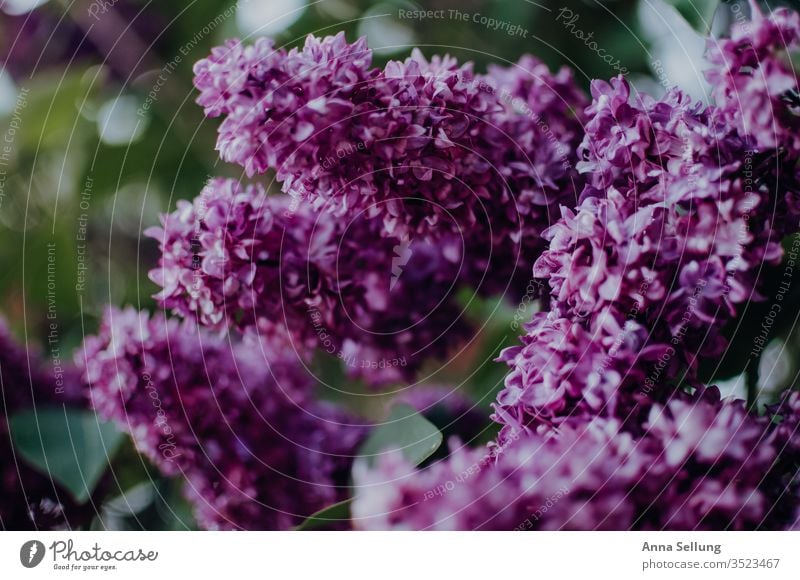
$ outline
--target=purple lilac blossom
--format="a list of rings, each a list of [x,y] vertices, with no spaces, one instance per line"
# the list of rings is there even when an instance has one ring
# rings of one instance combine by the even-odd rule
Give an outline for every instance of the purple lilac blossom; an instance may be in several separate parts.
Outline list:
[[[282,320],[285,307],[280,300],[284,284],[286,296],[303,295],[304,280],[315,275],[316,271],[306,274],[307,267],[316,267],[317,253],[310,248],[307,256],[296,240],[305,240],[313,224],[305,213],[295,216],[285,211],[288,206],[286,198],[267,197],[261,187],[256,185],[241,186],[236,180],[216,178],[211,180],[193,202],[179,200],[176,211],[161,216],[161,227],[148,228],[144,234],[160,241],[162,254],[158,267],[150,272],[151,279],[163,289],[156,296],[163,306],[186,318],[192,318],[210,328],[220,330],[234,325],[244,328],[268,322],[275,324]],[[321,257],[325,261],[328,248],[322,244]],[[263,296],[272,299],[258,300]]]
[[[581,322],[559,316],[558,312],[537,312],[525,327],[526,334],[521,337],[522,344],[504,349],[499,359],[510,367],[503,389],[498,395],[493,418],[503,426],[498,440],[501,444],[528,430],[548,430],[566,418],[584,417],[585,421],[598,414],[627,417],[639,400],[646,397],[646,392],[631,386],[640,384],[646,378],[637,364],[641,357],[657,358],[658,352],[643,350],[647,336],[646,330],[632,321],[617,327],[615,317],[608,317],[608,323],[615,325],[613,329],[605,328],[595,335],[589,332]]]
[[[769,182],[752,176],[767,173],[769,153],[753,151],[736,131],[726,127],[718,108],[696,105],[678,90],[671,90],[660,102],[645,96],[632,98],[628,83],[620,77],[609,83],[594,81],[580,166],[588,182],[576,209],[562,208],[562,219],[543,234],[550,244],[534,264],[534,275],[550,287],[545,303],[550,313],[536,315],[521,346],[513,347],[500,357],[513,368],[498,399],[496,419],[512,431],[575,412],[606,413],[624,418],[633,404],[659,400],[659,394],[670,395],[674,381],[692,385],[700,358],[718,356],[727,346],[720,331],[750,300],[759,300],[759,277],[763,269],[777,265],[782,257],[781,238],[790,231],[781,218],[791,211],[782,196],[773,196]]]
[[[361,214],[348,221],[317,216],[304,206],[293,208],[287,195],[267,196],[259,186],[242,187],[235,180],[213,179],[194,202],[180,201],[175,212],[162,216],[162,225],[145,232],[160,242],[162,254],[159,266],[149,275],[163,290],[156,296],[165,308],[218,331],[231,326],[268,335],[287,327],[300,350],[315,347],[341,359],[350,373],[378,385],[410,378],[425,360],[442,358],[469,335],[470,328],[456,299],[463,249],[455,240],[433,243],[420,239],[405,243],[379,235],[380,223]]]
[[[355,468],[356,495],[352,512],[355,526],[362,529],[449,530],[722,530],[783,529],[792,526],[797,514],[797,450],[792,463],[776,461],[782,445],[780,431],[767,419],[748,416],[741,401],[720,403],[716,397],[702,397],[695,401],[679,400],[652,407],[641,438],[625,431],[617,418],[581,418],[561,424],[558,433],[526,434],[508,442],[492,459],[484,450],[460,448],[454,441],[451,457],[417,472],[399,454],[385,456],[373,470],[360,463]]]
[[[754,146],[761,149],[784,149],[795,162],[800,154],[800,93],[798,86],[796,57],[800,52],[800,14],[787,8],[778,8],[765,16],[757,4],[751,1],[752,20],[734,24],[730,38],[709,39],[707,58],[713,66],[707,73],[716,103],[722,110],[726,121],[736,127],[753,141]]]
[[[503,107],[503,112],[497,115],[485,129],[489,133],[499,129],[512,145],[494,152],[500,159],[493,162],[493,169],[503,181],[492,189],[498,192],[511,191],[514,198],[514,209],[522,215],[519,227],[509,213],[509,203],[487,199],[477,224],[467,235],[467,257],[464,281],[483,295],[504,295],[514,302],[521,298],[530,279],[529,266],[545,247],[541,237],[543,230],[557,220],[559,205],[574,206],[583,187],[583,177],[576,171],[577,157],[576,149],[583,135],[584,108],[589,102],[575,82],[571,70],[562,67],[555,75],[539,60],[526,54],[516,63],[508,67],[491,65],[486,76],[477,75],[474,83],[497,98]]]
[[[535,262],[534,277],[546,281],[545,312],[534,314],[522,343],[500,356],[511,368],[493,416],[503,427],[499,440],[485,451],[466,451],[455,445],[448,460],[417,473],[398,457],[386,459],[375,472],[357,465],[356,523],[364,528],[545,529],[778,529],[796,526],[797,487],[796,400],[787,395],[771,413],[776,424],[747,415],[741,403],[720,403],[717,392],[697,384],[697,359],[719,355],[726,346],[720,330],[751,300],[759,300],[759,273],[782,259],[780,240],[797,222],[797,83],[787,53],[797,49],[797,14],[778,11],[711,47],[716,105],[704,106],[673,89],[661,100],[632,96],[624,79],[592,83],[592,102],[584,114],[574,112],[585,103],[568,72],[553,75],[534,58],[481,76],[449,57],[426,59],[416,50],[411,58],[374,70],[364,41],[349,46],[342,36],[308,40],[303,50],[279,51],[266,39],[249,48],[233,40],[196,65],[196,84],[208,116],[224,116],[217,143],[223,159],[241,164],[250,176],[274,169],[289,197],[310,201],[299,209],[318,228],[311,210],[325,210],[328,237],[318,243],[301,228],[260,218],[263,192],[246,193],[244,227],[215,224],[206,244],[186,229],[172,240],[165,221],[162,251],[180,255],[156,274],[165,304],[183,314],[204,310],[187,304],[184,285],[195,269],[217,278],[203,297],[212,304],[210,325],[264,328],[280,320],[271,309],[296,312],[315,311],[315,323],[299,331],[299,340],[315,345],[330,339],[336,351],[369,361],[384,360],[382,352],[404,353],[400,336],[414,344],[443,327],[451,316],[399,333],[419,304],[412,291],[405,303],[385,290],[387,256],[401,243],[428,244],[432,261],[441,256],[449,267],[460,262],[458,280],[481,292],[516,294],[525,264]],[[296,237],[298,262],[286,285],[274,245],[262,244],[276,230]],[[234,264],[233,276],[193,264],[217,252]],[[349,248],[347,231],[361,218],[369,225]],[[309,269],[308,248],[319,249],[320,263]],[[428,278],[412,287],[429,288]],[[328,258],[335,254],[335,278]]]
[[[529,56],[507,69],[493,68],[487,76],[475,75],[470,64],[460,65],[449,55],[426,60],[418,50],[404,62],[389,62],[383,70],[371,68],[371,54],[363,38],[349,45],[342,34],[322,39],[309,37],[303,49],[281,50],[265,38],[248,47],[233,39],[195,66],[195,86],[201,91],[198,100],[210,117],[223,116],[217,145],[223,159],[241,164],[251,177],[274,167],[285,191],[341,218],[362,213],[383,221],[379,233],[405,240],[444,236],[467,239],[469,262],[464,272],[469,283],[483,293],[518,292],[519,276],[527,278],[527,266],[541,248],[540,235],[553,219],[560,203],[572,205],[581,189],[575,166],[575,149],[581,137],[581,112],[587,101],[566,68],[553,75],[543,64]]]
[[[342,411],[313,399],[313,384],[288,341],[219,338],[191,323],[135,311],[108,309],[97,336],[88,337],[77,359],[83,370],[93,406],[103,418],[114,420],[121,428],[130,433],[138,449],[166,475],[182,474],[186,479],[185,490],[200,524],[206,529],[288,529],[313,512],[346,497],[347,477],[353,453],[365,428]]]

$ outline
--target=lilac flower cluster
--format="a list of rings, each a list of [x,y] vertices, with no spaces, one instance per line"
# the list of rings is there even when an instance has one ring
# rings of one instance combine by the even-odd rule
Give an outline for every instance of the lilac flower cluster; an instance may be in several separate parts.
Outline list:
[[[76,368],[65,367],[57,383],[54,375],[46,370],[46,365],[38,354],[23,347],[12,337],[4,321],[0,320],[0,482],[3,492],[0,498],[0,530],[37,530],[70,529],[87,523],[93,516],[91,506],[80,506],[75,503],[69,492],[47,475],[41,473],[30,466],[20,456],[13,446],[8,421],[16,412],[56,405],[66,405],[77,408],[84,406],[81,396],[82,392]]]
[[[180,201],[175,212],[162,217],[162,226],[145,232],[160,242],[162,254],[159,266],[149,275],[162,289],[156,298],[175,313],[220,331],[231,326],[268,335],[288,329],[299,350],[317,348],[345,361],[347,369],[377,385],[410,377],[426,359],[446,356],[449,346],[463,341],[470,329],[456,300],[462,247],[442,239],[437,245],[420,239],[404,245],[398,239],[379,236],[377,221],[360,215],[348,222],[320,219],[307,208],[292,208],[290,199],[283,195],[267,196],[259,186],[241,187],[235,180],[213,179],[193,203]]]
[[[717,104],[723,109],[726,121],[734,125],[760,148],[780,148],[796,160],[800,154],[800,93],[798,86],[796,57],[800,52],[800,14],[786,8],[775,9],[767,18],[756,3],[751,1],[752,20],[735,24],[730,38],[709,42],[708,60],[715,66],[707,74]]]
[[[498,359],[509,365],[510,371],[505,380],[505,387],[498,395],[493,418],[502,425],[499,441],[503,443],[514,439],[529,428],[544,429],[554,426],[566,418],[579,416],[587,418],[600,413],[609,413],[625,418],[635,409],[637,399],[644,398],[646,392],[630,388],[623,390],[622,385],[639,385],[647,378],[635,363],[638,358],[655,357],[659,353],[646,349],[647,332],[640,326],[630,320],[600,337],[592,334],[581,322],[560,316],[557,312],[537,312],[525,327],[527,334],[521,338],[522,345],[506,348]],[[610,317],[606,325],[614,324],[615,320]]]
[[[87,338],[82,351],[76,357],[89,387],[92,404],[102,417],[113,420],[131,435],[138,449],[167,475],[182,474],[186,481],[186,493],[194,505],[199,523],[207,529],[288,529],[313,512],[345,497],[350,462],[365,428],[342,411],[313,399],[313,382],[303,372],[290,345],[278,338],[234,341],[211,335],[191,323],[135,311],[108,309],[97,336]]]
[[[412,379],[427,358],[441,359],[471,332],[455,294],[463,283],[483,293],[519,293],[520,263],[529,263],[541,249],[540,235],[578,178],[573,151],[581,136],[579,112],[586,102],[566,70],[554,75],[530,57],[511,70],[496,69],[481,79],[449,57],[427,61],[417,53],[404,63],[390,63],[385,70],[370,69],[370,55],[363,40],[349,46],[341,35],[321,40],[310,38],[302,50],[282,51],[263,38],[250,48],[231,41],[195,66],[199,102],[210,116],[224,116],[217,145],[224,160],[240,162],[250,176],[275,168],[286,194],[269,196],[259,185],[243,186],[233,180],[213,179],[194,202],[183,202],[147,234],[160,242],[162,257],[151,277],[162,289],[157,297],[165,308],[187,320],[183,324],[163,318],[149,320],[132,312],[109,314],[98,337],[87,339],[83,355],[96,409],[128,425],[138,447],[166,473],[183,473],[201,523],[207,527],[288,527],[301,517],[342,497],[332,472],[347,464],[284,449],[277,438],[250,436],[249,429],[262,433],[262,416],[291,434],[301,448],[310,436],[319,446],[335,437],[341,446],[324,452],[350,451],[357,436],[321,435],[334,412],[315,409],[316,422],[302,420],[289,404],[317,409],[307,387],[291,391],[283,404],[262,373],[242,378],[231,369],[244,367],[254,340],[275,357],[290,344],[304,366],[313,348],[338,356],[350,373],[374,385]],[[226,431],[228,409],[246,408],[236,376],[253,392],[261,393],[271,410],[236,418],[248,436],[239,444]],[[291,493],[290,480],[312,481],[304,493]],[[160,415],[153,419],[152,390],[160,393]],[[304,382],[291,374],[273,382],[294,385]],[[477,431],[469,420],[458,422],[457,432]],[[276,469],[278,474],[267,473],[247,452]],[[187,399],[203,410],[180,413]],[[218,332],[212,336],[191,327],[191,321]]]
[[[562,219],[543,234],[551,244],[534,264],[534,275],[548,284],[550,313],[538,315],[528,327],[528,336],[500,358],[512,366],[496,415],[501,422],[511,419],[520,427],[537,420],[581,410],[617,414],[630,408],[630,397],[642,392],[656,397],[675,380],[692,383],[699,360],[724,352],[723,326],[750,300],[760,300],[759,287],[762,270],[778,264],[782,256],[780,241],[797,219],[785,197],[772,193],[779,176],[766,180],[778,152],[767,149],[753,149],[745,137],[725,123],[721,109],[694,104],[676,89],[658,102],[646,96],[632,99],[627,82],[620,78],[609,84],[595,80],[580,168],[588,177],[580,204],[573,210],[564,207]],[[566,339],[552,327],[566,327],[577,339]],[[581,365],[577,372],[563,361],[570,359]]]
[[[574,150],[581,137],[581,111],[587,102],[566,69],[554,75],[531,56],[509,69],[494,68],[488,76],[475,75],[470,64],[460,65],[451,56],[426,60],[418,50],[404,62],[389,62],[383,70],[371,67],[371,54],[363,39],[349,45],[342,34],[322,39],[309,37],[302,50],[277,50],[271,41],[260,38],[252,47],[231,40],[195,65],[195,84],[200,91],[199,102],[209,116],[223,116],[217,146],[224,160],[241,164],[250,177],[273,167],[286,192],[340,218],[363,214],[381,221],[380,234],[406,240],[450,235],[468,242],[466,273],[471,286],[490,292],[502,291],[535,254],[541,231],[547,227],[560,203],[574,204],[578,188]]]
[[[794,465],[775,461],[786,445],[786,434],[768,420],[749,417],[741,403],[721,403],[711,392],[694,401],[674,400],[664,406],[654,405],[644,426],[647,432],[638,439],[624,429],[618,419],[597,417],[587,421],[572,419],[561,426],[557,435],[527,435],[508,447],[494,460],[488,460],[484,451],[459,448],[456,441],[450,458],[418,473],[398,455],[386,455],[373,471],[357,466],[354,472],[357,491],[353,507],[353,523],[361,529],[454,530],[662,530],[779,529],[792,524],[797,504],[797,452],[793,456]]]
[[[441,359],[470,332],[454,292],[462,285],[483,295],[521,296],[532,263],[542,309],[527,323],[521,343],[499,357],[511,368],[492,415],[502,431],[488,448],[469,451],[452,438],[449,456],[440,452],[419,472],[398,455],[385,456],[373,470],[355,461],[353,524],[364,529],[779,529],[797,527],[800,397],[788,392],[762,418],[700,383],[698,363],[726,350],[723,327],[761,294],[762,273],[782,260],[781,238],[798,228],[797,82],[783,49],[797,48],[798,15],[781,10],[737,30],[711,48],[716,105],[700,105],[675,88],[660,99],[634,95],[624,78],[592,84],[592,102],[587,102],[567,70],[553,74],[532,56],[482,75],[446,56],[426,59],[416,50],[409,59],[374,69],[365,41],[309,37],[303,49],[283,50],[264,38],[249,47],[232,40],[195,65],[195,80],[206,115],[221,118],[217,146],[223,159],[242,165],[249,178],[275,169],[284,193],[268,196],[261,187],[218,178],[147,233],[161,243],[161,263],[152,273],[162,305],[184,320],[111,309],[79,357],[95,409],[127,428],[141,451],[167,474],[183,474],[200,523],[207,528],[289,528],[318,509],[345,498],[352,455],[365,429],[341,411],[318,402],[305,369],[315,348],[339,357],[351,373],[377,385],[416,378],[426,357]],[[476,439],[482,430],[470,405],[452,393],[423,387],[400,397],[461,438]]]
[[[533,315],[521,344],[504,351],[499,359],[511,367],[492,416],[503,427],[497,441],[486,452],[452,449],[450,458],[418,473],[396,455],[372,472],[357,465],[358,493],[353,511],[355,524],[366,529],[778,529],[796,527],[799,514],[797,393],[786,393],[764,419],[746,412],[743,402],[720,402],[717,389],[707,389],[698,381],[698,361],[724,352],[723,327],[751,301],[760,300],[761,273],[781,262],[781,238],[797,229],[795,138],[796,77],[775,43],[785,38],[794,47],[797,15],[780,10],[773,18],[757,17],[749,40],[741,29],[711,57],[719,79],[716,105],[703,107],[673,88],[662,100],[632,95],[626,80],[594,81],[578,168],[586,182],[576,206],[563,206],[561,219],[542,234],[550,245],[534,263],[534,275],[547,286],[542,311]],[[737,88],[756,94],[734,104],[732,96]],[[767,127],[765,103],[778,117]],[[759,59],[749,57],[750,45],[758,47]],[[738,63],[722,70],[721,57]]]
[[[371,55],[363,39],[349,45],[342,34],[324,39],[308,38],[303,50],[276,50],[270,40],[260,39],[251,47],[231,40],[195,66],[198,101],[210,116],[224,116],[217,145],[223,159],[242,164],[250,177],[274,167],[288,195],[268,197],[257,184],[243,187],[233,180],[213,179],[193,203],[180,202],[177,211],[162,218],[162,226],[146,232],[161,242],[161,264],[150,276],[163,289],[157,296],[165,307],[217,330],[233,327],[269,333],[287,327],[302,349],[318,348],[342,359],[350,373],[377,385],[411,379],[426,360],[443,358],[471,333],[455,295],[463,284],[481,294],[505,294],[519,299],[527,282],[526,267],[542,250],[541,233],[552,221],[559,202],[573,204],[578,180],[574,153],[581,136],[580,111],[586,102],[566,68],[555,75],[530,56],[508,70],[496,67],[483,77],[449,57],[426,60],[417,52],[404,63],[389,63],[384,70],[371,68]]]

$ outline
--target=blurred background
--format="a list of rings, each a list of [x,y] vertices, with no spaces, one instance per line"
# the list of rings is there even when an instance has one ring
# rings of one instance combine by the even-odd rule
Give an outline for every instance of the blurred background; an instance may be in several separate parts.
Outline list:
[[[3,297],[1,313],[18,339],[48,354],[69,358],[84,336],[94,331],[105,303],[155,310],[155,287],[146,276],[157,260],[156,242],[142,237],[142,230],[157,223],[159,213],[173,210],[177,199],[195,197],[211,174],[243,178],[240,169],[220,162],[214,149],[217,121],[204,119],[192,85],[192,64],[229,37],[273,36],[279,46],[296,46],[310,33],[323,36],[344,30],[349,40],[366,35],[378,63],[406,57],[415,45],[428,55],[447,52],[484,70],[489,63],[510,63],[531,52],[554,68],[569,65],[587,91],[590,79],[625,74],[637,89],[657,95],[676,84],[700,100],[707,98],[702,59],[706,33],[724,31],[732,20],[747,14],[746,2],[699,0],[433,0],[415,3],[401,0],[195,0],[156,2],[149,0],[0,0],[0,291]],[[138,510],[137,526],[183,529],[194,525],[172,482],[160,480],[125,444],[114,459],[126,501],[105,498],[101,516],[93,525],[124,528],[132,505]],[[504,376],[504,366],[489,362],[502,346],[513,343],[517,334],[509,329],[518,305],[478,304],[473,315],[487,325],[479,345],[464,355],[459,371],[480,403],[487,408]],[[714,379],[729,393],[744,394],[746,381],[758,381],[767,394],[790,383],[798,370],[797,340],[791,333],[796,312],[775,323],[759,369],[743,377],[735,343]],[[759,327],[765,312],[751,308],[742,324]],[[418,10],[435,11],[431,18],[408,17]],[[743,348],[750,348],[754,332],[748,332]]]

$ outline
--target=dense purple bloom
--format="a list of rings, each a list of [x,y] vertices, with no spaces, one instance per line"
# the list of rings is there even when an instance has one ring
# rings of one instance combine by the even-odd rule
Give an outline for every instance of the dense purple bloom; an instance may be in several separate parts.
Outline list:
[[[554,74],[532,56],[482,75],[448,56],[427,59],[417,50],[406,60],[375,69],[364,39],[348,45],[343,36],[307,39],[303,48],[287,51],[262,38],[250,47],[231,40],[194,66],[200,103],[209,117],[222,117],[216,144],[223,160],[240,164],[250,178],[274,169],[285,193],[267,196],[261,186],[214,178],[193,203],[184,201],[147,234],[161,243],[162,259],[150,276],[162,289],[157,299],[185,320],[110,310],[97,337],[87,338],[81,359],[95,408],[130,431],[139,449],[167,474],[183,474],[200,523],[209,528],[289,528],[315,510],[347,497],[348,470],[363,428],[341,411],[315,400],[313,380],[304,371],[314,348],[338,357],[351,375],[376,385],[412,379],[428,358],[441,360],[471,332],[455,294],[463,285],[479,294],[521,296],[526,283],[544,308],[532,316],[519,345],[505,350],[499,359],[511,367],[491,417],[502,426],[498,439],[484,449],[468,450],[456,441],[478,439],[485,427],[470,401],[452,389],[420,387],[399,396],[455,439],[424,468],[415,470],[398,454],[355,465],[354,526],[366,529],[788,529],[798,526],[800,395],[787,392],[762,418],[700,383],[699,362],[725,351],[724,326],[755,300],[761,300],[762,272],[781,262],[781,238],[795,230],[800,210],[798,90],[791,59],[800,42],[800,18],[781,10],[736,29],[709,49],[716,104],[707,107],[674,88],[661,99],[633,95],[625,78],[594,82],[589,104],[566,69]]]
[[[235,179],[212,179],[192,203],[180,199],[175,212],[161,216],[162,226],[149,229],[144,233],[160,242],[162,253],[159,268],[152,270],[149,277],[163,289],[156,297],[166,307],[185,317],[191,317],[212,329],[223,329],[234,324],[244,328],[266,320],[276,324],[282,319],[281,286],[285,280],[287,296],[301,294],[306,264],[315,262],[316,255],[307,255],[293,241],[306,239],[312,225],[303,213],[296,221],[285,211],[288,207],[285,198],[268,198],[258,185],[242,187]],[[328,248],[323,245],[322,259]],[[273,298],[269,300],[259,300],[262,296]]]
[[[232,341],[209,335],[189,321],[182,322],[131,310],[112,310],[107,311],[98,335],[88,338],[77,358],[84,371],[93,405],[104,418],[112,419],[131,434],[138,449],[166,474],[184,474],[187,492],[201,525],[210,529],[288,529],[313,512],[345,497],[349,463],[364,430],[343,412],[312,399],[313,381],[304,371],[289,343],[276,338],[259,341]]]
[[[555,437],[564,453],[592,474],[592,461],[575,455],[569,430],[587,424],[612,425],[614,445],[631,436],[636,449],[645,471],[618,489],[633,490],[618,506],[604,503],[609,486],[579,497],[590,519],[578,520],[577,529],[646,527],[711,528],[791,527],[796,518],[798,461],[794,395],[787,395],[771,414],[781,419],[779,428],[745,416],[742,406],[716,404],[714,395],[697,384],[697,360],[720,354],[726,346],[721,330],[750,300],[758,300],[762,269],[776,265],[782,257],[781,238],[796,229],[795,187],[793,110],[772,141],[757,121],[766,100],[782,97],[755,82],[746,85],[762,99],[750,98],[752,118],[734,122],[729,94],[718,94],[718,106],[701,106],[674,89],[658,102],[646,96],[632,97],[627,82],[622,77],[609,83],[594,81],[579,166],[587,182],[576,209],[562,208],[562,218],[543,235],[551,243],[534,264],[534,276],[548,285],[544,312],[535,314],[520,345],[506,350],[500,358],[512,368],[495,407],[495,418],[503,427],[495,447],[501,467],[520,440]],[[442,508],[456,520],[456,527],[507,527],[507,513],[518,517],[547,496],[536,496],[532,503],[513,477],[499,481],[488,476],[486,485]],[[559,462],[550,458],[514,465],[537,492],[557,492],[537,470]],[[556,525],[537,515],[534,527],[570,527],[577,512],[571,501],[563,501]],[[498,512],[482,498],[496,487],[498,495],[527,501]],[[636,489],[652,481],[659,494],[653,505],[637,504]],[[758,42],[773,48],[775,27],[759,21]],[[739,473],[755,468],[763,480],[748,483]],[[687,387],[699,388],[705,394],[699,402],[691,402]],[[607,445],[595,455],[611,462],[615,452]],[[742,60],[741,46],[722,45]],[[742,69],[731,74],[739,82],[751,73]],[[474,498],[490,507],[472,509]],[[437,525],[434,518],[413,527]]]
[[[258,186],[241,187],[235,180],[213,179],[193,203],[180,201],[175,212],[162,217],[162,226],[146,232],[160,242],[162,253],[159,267],[151,272],[151,278],[163,288],[157,297],[165,307],[217,330],[232,326],[269,334],[282,327],[288,328],[300,351],[313,346],[342,359],[351,373],[378,384],[410,377],[425,360],[442,358],[468,335],[469,327],[456,300],[463,247],[441,239],[436,244],[420,239],[405,243],[379,234],[380,223],[361,214],[348,221],[316,216],[306,207],[294,207],[287,196],[266,196]]]
[[[646,347],[647,331],[632,320],[618,326],[614,316],[607,316],[605,325],[594,334],[590,333],[581,322],[559,316],[558,312],[537,312],[525,327],[526,333],[521,339],[522,344],[504,349],[499,360],[509,365],[510,371],[506,377],[504,389],[498,395],[493,418],[503,426],[499,439],[501,444],[528,430],[546,430],[567,418],[582,417],[587,420],[592,416],[600,414],[626,418],[638,400],[647,398],[649,390],[641,388],[645,379],[641,361],[659,358],[661,351]]]
[[[624,194],[611,187],[604,197],[587,197],[574,211],[565,209],[563,219],[545,234],[551,241],[550,247],[534,265],[535,276],[548,280],[553,304],[573,316],[583,318],[594,329],[610,309],[621,325],[629,319],[642,323],[651,330],[650,343],[681,345],[691,358],[703,352],[714,356],[724,345],[716,331],[748,300],[759,299],[757,279],[761,268],[778,263],[782,255],[779,233],[771,229],[765,198],[743,189],[738,181],[709,183],[705,175],[690,183],[671,183],[664,196],[640,190]],[[703,193],[704,186],[717,192]]]
[[[749,300],[758,300],[761,270],[777,264],[782,257],[781,238],[790,231],[789,208],[784,198],[771,192],[775,182],[763,179],[775,153],[753,151],[736,131],[726,126],[719,109],[697,105],[675,89],[658,101],[645,96],[632,99],[627,81],[619,77],[610,83],[594,82],[580,166],[588,182],[576,209],[562,208],[562,218],[543,234],[550,244],[534,264],[534,275],[550,287],[545,305],[551,313],[536,315],[521,346],[513,348],[500,357],[513,368],[498,399],[496,418],[510,431],[577,412],[605,412],[625,419],[635,403],[671,395],[675,382],[693,383],[699,360],[722,353],[726,345],[721,330]]]
[[[7,420],[16,412],[56,405],[84,406],[77,370],[64,363],[57,377],[38,354],[21,346],[11,335],[4,321],[0,320],[0,485],[3,491],[0,497],[0,530],[32,530],[71,529],[87,523],[93,515],[92,505],[78,506],[67,491],[47,474],[41,473],[28,465],[13,448]]]
[[[553,76],[543,64],[528,56],[508,70],[495,68],[486,76],[475,75],[470,64],[460,65],[452,57],[435,57],[428,62],[418,50],[404,62],[389,62],[383,70],[370,67],[371,54],[363,39],[349,45],[342,34],[320,40],[310,36],[302,50],[276,50],[271,41],[262,38],[249,48],[231,40],[195,66],[195,83],[201,94],[198,100],[209,116],[225,116],[219,130],[218,148],[223,159],[241,164],[250,176],[275,168],[285,191],[339,217],[362,214],[382,220],[381,235],[397,236],[402,240],[444,235],[467,239],[470,259],[465,272],[472,285],[487,293],[502,292],[535,255],[541,233],[562,201],[573,205],[577,194],[574,149],[580,139],[580,113],[586,102],[566,69]]]
[[[737,127],[754,142],[755,147],[769,149],[784,148],[795,161],[800,155],[800,99],[795,58],[800,52],[800,14],[786,8],[779,8],[765,16],[755,2],[751,2],[752,20],[734,24],[730,38],[709,40],[708,58],[713,66],[707,73],[717,105],[722,108],[726,121]]]
[[[522,213],[529,213],[542,206],[556,207],[555,202],[574,206],[583,185],[573,167],[578,158],[575,151],[583,136],[584,109],[590,102],[575,83],[572,71],[565,67],[553,75],[544,63],[529,55],[525,55],[511,67],[490,66],[487,76],[477,78],[485,84],[486,89],[499,99],[505,110],[496,117],[500,127],[514,142],[512,150],[502,152],[506,157],[496,164],[496,169],[514,192],[519,195],[517,206]]]
[[[551,530],[626,530],[781,529],[792,525],[797,512],[797,453],[794,466],[774,462],[780,450],[776,432],[768,420],[749,417],[742,403],[719,403],[705,397],[696,401],[676,400],[652,407],[643,436],[638,438],[621,428],[618,419],[573,420],[562,424],[557,434],[523,435],[511,440],[492,459],[482,450],[454,449],[450,458],[416,473],[399,455],[385,456],[373,471],[360,464],[355,469],[356,497],[353,509],[354,524],[362,529]]]
[[[195,64],[195,86],[201,91],[197,101],[210,117],[226,116],[219,130],[217,147],[224,160],[239,163],[251,177],[272,168],[278,169],[280,180],[294,177],[298,169],[311,169],[321,162],[319,152],[332,153],[348,142],[345,131],[349,126],[349,118],[362,112],[359,105],[367,99],[367,83],[377,72],[371,68],[371,54],[363,38],[350,46],[341,33],[334,37],[319,39],[309,36],[303,49],[287,51],[275,48],[271,39],[261,38],[249,47],[236,40],[228,40],[224,45],[213,49],[211,55]]]
[[[493,152],[492,171],[497,173],[502,182],[491,187],[492,192],[510,192],[513,197],[513,212],[521,214],[519,220],[508,211],[511,206],[504,198],[486,200],[476,226],[468,231],[465,282],[484,295],[504,295],[514,301],[519,299],[530,279],[529,265],[538,257],[544,247],[541,237],[543,230],[558,219],[558,206],[574,207],[583,186],[583,179],[576,170],[578,145],[583,135],[583,109],[589,102],[576,84],[569,69],[563,68],[553,75],[542,62],[527,54],[511,67],[490,66],[487,76],[477,76],[474,82],[499,100],[504,110],[489,121],[494,126],[485,128],[488,134],[498,129],[509,143]]]
[[[780,452],[778,459],[780,466],[775,469],[781,469],[790,474],[794,468],[795,472],[800,469],[800,391],[786,391],[775,405],[768,408],[768,415],[777,425],[775,437],[776,446]],[[789,529],[800,531],[800,510],[796,510],[794,523]],[[794,496],[786,501],[794,501],[794,505],[800,505],[800,489],[794,489]]]

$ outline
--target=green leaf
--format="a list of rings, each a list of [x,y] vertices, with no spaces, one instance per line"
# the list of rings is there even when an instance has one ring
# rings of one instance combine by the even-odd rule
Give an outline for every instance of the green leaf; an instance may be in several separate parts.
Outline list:
[[[691,25],[694,30],[706,37],[710,32],[715,14],[721,0],[665,0],[667,4],[674,6],[684,19]]]
[[[398,404],[392,408],[389,416],[384,423],[376,427],[370,436],[361,447],[358,460],[366,460],[371,467],[376,457],[380,455],[391,451],[400,450],[408,461],[414,465],[418,465],[435,452],[441,444],[443,439],[441,432],[431,423],[410,406],[405,404]]]
[[[14,445],[22,458],[37,469],[49,475],[68,490],[79,504],[86,501],[123,440],[123,435],[113,424],[100,422],[95,414],[89,411],[60,408],[40,408],[20,412],[10,418],[9,425]]]
[[[333,504],[316,512],[310,516],[301,524],[295,528],[298,531],[303,531],[320,530],[331,524],[350,520],[350,506],[353,499],[348,499],[343,501]]]
[[[405,404],[399,404],[394,406],[385,422],[374,429],[372,433],[359,450],[359,457],[354,461],[366,461],[368,465],[372,466],[376,457],[384,453],[400,450],[409,462],[416,466],[432,455],[441,445],[443,438],[441,432],[431,423],[410,406]],[[311,515],[295,529],[302,531],[323,529],[330,524],[350,520],[351,498],[326,507]]]

